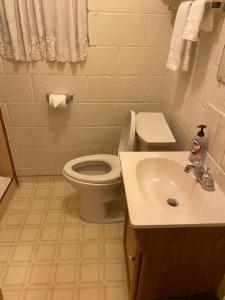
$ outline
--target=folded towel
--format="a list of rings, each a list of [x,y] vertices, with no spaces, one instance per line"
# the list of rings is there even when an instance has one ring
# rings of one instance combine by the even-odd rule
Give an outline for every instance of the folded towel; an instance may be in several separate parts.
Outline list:
[[[188,71],[189,69],[189,68],[191,57],[192,41],[186,41],[184,54],[183,59],[182,70],[184,71]]]
[[[181,3],[178,9],[173,31],[170,47],[167,63],[166,67],[174,71],[178,70],[180,66],[185,42],[183,38],[183,35],[186,22],[189,12],[192,1],[188,1]]]
[[[213,10],[206,10],[201,23],[200,26],[200,30],[202,31],[209,32],[213,31],[214,21],[214,13],[211,11]],[[186,44],[184,54],[182,70],[184,71],[188,71],[189,69],[189,68],[191,57],[192,43],[194,42],[186,40]]]
[[[197,0],[193,2],[190,9],[189,14],[186,21],[183,34],[183,39],[189,40],[190,41],[197,42],[198,40],[198,38],[200,27],[201,24],[204,16],[206,4],[206,0]]]
[[[191,56],[192,42],[197,42],[198,40],[199,33],[201,24],[202,24],[203,19],[205,11],[206,4],[206,0],[195,0],[192,5],[189,11],[189,14],[184,28],[183,39],[187,40],[184,53],[184,59],[182,69],[184,71],[188,71],[189,69],[190,62]],[[210,20],[209,18],[208,23]]]

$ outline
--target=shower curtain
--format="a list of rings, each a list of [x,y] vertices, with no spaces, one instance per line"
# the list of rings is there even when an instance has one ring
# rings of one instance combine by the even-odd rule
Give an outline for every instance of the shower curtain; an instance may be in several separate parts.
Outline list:
[[[51,61],[55,60],[63,62],[67,61],[74,62],[81,61],[85,59],[87,55],[87,4],[86,0],[0,0],[0,53],[4,58],[19,61],[35,61],[45,59]]]

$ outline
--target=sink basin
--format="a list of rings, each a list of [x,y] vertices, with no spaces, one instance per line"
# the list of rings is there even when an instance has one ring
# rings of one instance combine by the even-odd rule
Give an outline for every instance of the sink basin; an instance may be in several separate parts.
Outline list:
[[[212,192],[205,191],[197,181],[192,173],[184,173],[184,167],[189,163],[188,158],[189,152],[122,152],[120,156],[130,221],[133,227],[155,227],[220,226],[225,226],[225,196],[224,189],[215,181],[216,190]],[[211,158],[208,158],[208,166],[213,166],[212,170],[216,171],[216,175],[215,179],[220,178],[221,182],[225,182],[225,174],[213,163]],[[222,176],[224,181],[221,180]]]
[[[157,206],[157,208],[173,214],[184,213],[188,210],[192,210],[192,193],[197,185],[191,176],[187,176],[187,173],[184,172],[184,167],[180,164],[170,159],[164,158],[154,158],[149,158],[142,160],[137,164],[136,173],[138,184],[140,190],[143,194],[144,200],[148,203],[151,198],[152,204]],[[175,206],[169,205],[169,199],[174,199],[176,204]],[[172,207],[178,207],[175,209]]]

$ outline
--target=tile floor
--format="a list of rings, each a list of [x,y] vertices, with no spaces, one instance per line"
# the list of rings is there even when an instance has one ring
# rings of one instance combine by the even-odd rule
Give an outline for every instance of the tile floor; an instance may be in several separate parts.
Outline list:
[[[78,198],[76,192],[60,177],[30,177],[21,179],[21,184],[10,203],[6,212],[0,222],[0,284],[5,300],[124,300],[128,300],[122,242],[123,224],[102,225],[90,224],[81,220],[78,215]]]

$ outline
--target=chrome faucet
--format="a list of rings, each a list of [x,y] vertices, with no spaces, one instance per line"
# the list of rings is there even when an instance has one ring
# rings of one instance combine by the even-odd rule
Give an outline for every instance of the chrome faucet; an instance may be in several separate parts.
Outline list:
[[[215,190],[215,186],[213,177],[211,173],[209,173],[209,168],[204,168],[203,164],[199,162],[195,162],[193,165],[189,164],[185,167],[184,171],[187,173],[189,173],[192,171],[195,176],[197,181],[201,184],[202,188],[207,191],[213,191]]]

